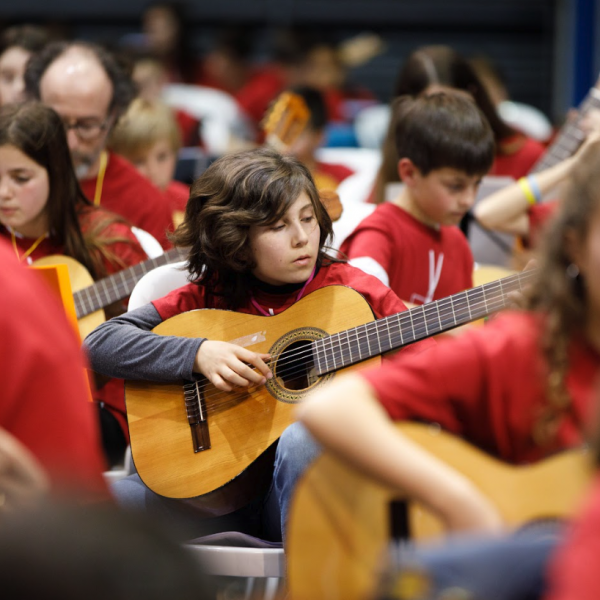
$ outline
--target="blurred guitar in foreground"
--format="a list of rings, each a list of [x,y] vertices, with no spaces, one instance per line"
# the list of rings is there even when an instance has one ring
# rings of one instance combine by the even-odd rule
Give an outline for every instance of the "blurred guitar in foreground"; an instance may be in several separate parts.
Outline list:
[[[402,497],[347,465],[328,453],[323,453],[306,472],[298,484],[290,509],[286,545],[288,593],[295,600],[328,600],[333,597],[348,600],[362,600],[373,597],[382,573],[387,568],[392,527],[391,502]],[[582,448],[565,451],[534,464],[515,466],[499,461],[459,438],[427,425],[405,422],[397,425],[400,432],[452,467],[467,476],[496,506],[508,527],[517,527],[541,520],[569,518],[576,509],[592,477],[593,468],[590,459]],[[419,541],[443,535],[443,526],[439,520],[417,503],[408,501],[408,524],[410,538]]]

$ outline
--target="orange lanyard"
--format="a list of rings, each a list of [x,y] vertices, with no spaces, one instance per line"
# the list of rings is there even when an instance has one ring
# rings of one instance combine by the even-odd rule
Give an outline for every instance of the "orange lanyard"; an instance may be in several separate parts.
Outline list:
[[[106,171],[108,160],[108,154],[106,151],[102,151],[100,158],[99,172],[98,173],[94,196],[94,206],[100,206],[104,179]]]
[[[26,259],[32,254],[42,241],[46,238],[47,234],[45,233],[38,238],[22,256],[19,255],[19,251],[17,246],[16,237],[13,231],[11,229],[11,237],[12,243],[15,253],[17,257],[20,261],[24,261]]]

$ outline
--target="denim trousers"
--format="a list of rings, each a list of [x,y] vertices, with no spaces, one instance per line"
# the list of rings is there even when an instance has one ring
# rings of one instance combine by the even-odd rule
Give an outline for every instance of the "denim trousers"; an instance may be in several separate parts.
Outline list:
[[[137,473],[112,483],[111,491],[118,504],[125,509],[147,513],[153,519],[163,523],[178,539],[185,540],[226,531],[238,531],[270,541],[281,541],[285,530],[289,504],[297,481],[320,452],[319,446],[301,424],[295,423],[285,429],[277,444],[271,484],[266,494],[257,497],[244,507],[229,514],[217,517],[206,517],[204,512],[195,508],[193,502],[163,497],[151,491],[142,481]]]

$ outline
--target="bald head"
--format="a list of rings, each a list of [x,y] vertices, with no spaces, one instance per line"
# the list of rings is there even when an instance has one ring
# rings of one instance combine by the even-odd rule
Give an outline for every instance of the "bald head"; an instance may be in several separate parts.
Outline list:
[[[82,115],[92,115],[104,119],[108,114],[113,96],[113,85],[105,70],[94,53],[87,48],[79,46],[72,46],[50,64],[42,75],[39,84],[39,95],[42,102],[51,106],[61,114],[61,108],[69,107],[69,112],[73,115],[73,111]]]
[[[58,113],[65,124],[68,142],[74,167],[79,178],[88,178],[96,175],[109,131],[134,96],[133,82],[117,59],[100,46],[83,42],[58,42],[49,45],[29,61],[25,75],[26,88],[29,95],[40,100]]]
[[[87,85],[100,82],[92,79],[98,76],[98,70],[103,71],[105,77],[103,81],[104,87],[109,82],[108,88],[111,94],[109,110],[119,115],[126,109],[135,94],[135,88],[129,70],[111,53],[99,45],[83,42],[68,42],[62,41],[49,44],[40,52],[34,55],[28,64],[25,75],[26,89],[29,96],[35,98],[43,100],[41,90],[41,83],[50,68],[54,71],[53,76],[60,75],[69,86],[76,85],[79,77],[85,75],[85,80],[80,83]],[[73,91],[82,91],[78,85]]]

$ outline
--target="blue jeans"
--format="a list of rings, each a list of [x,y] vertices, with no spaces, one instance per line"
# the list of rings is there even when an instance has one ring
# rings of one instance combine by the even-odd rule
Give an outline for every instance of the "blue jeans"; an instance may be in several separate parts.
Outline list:
[[[182,541],[210,534],[227,531],[239,531],[271,541],[281,541],[287,518],[289,503],[297,480],[320,452],[319,447],[301,424],[295,422],[284,431],[278,443],[274,463],[272,483],[266,495],[259,497],[243,508],[224,516],[207,518],[190,503],[157,495],[145,486],[137,474],[131,475],[112,484],[111,491],[120,506],[133,511],[144,511],[154,519],[161,521]]]
[[[399,552],[396,569],[392,569],[388,584],[391,589],[401,584],[403,575],[412,578],[415,573],[426,580],[429,587],[426,593],[415,598],[440,598],[454,590],[457,597],[479,600],[537,600],[543,595],[546,585],[546,570],[551,555],[562,539],[562,529],[558,527],[552,529],[522,531],[499,537],[455,536],[439,546],[404,546]],[[389,596],[384,592],[380,599],[385,600]],[[455,592],[463,589],[462,596]]]

